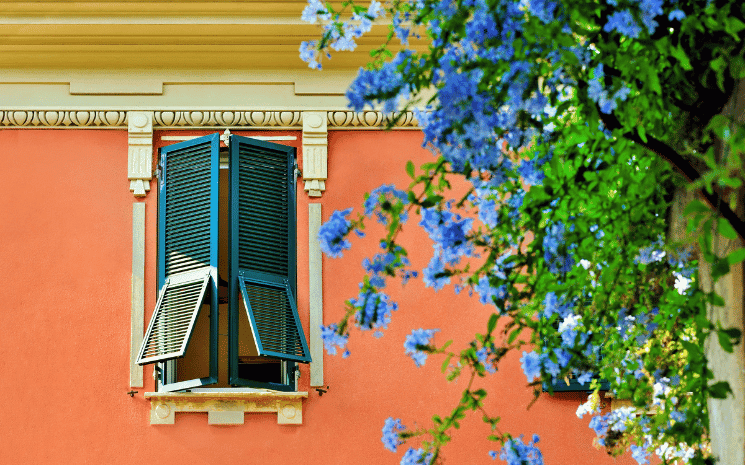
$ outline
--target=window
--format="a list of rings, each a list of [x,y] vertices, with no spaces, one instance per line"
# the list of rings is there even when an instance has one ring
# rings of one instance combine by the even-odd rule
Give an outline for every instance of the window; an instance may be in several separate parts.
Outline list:
[[[297,293],[296,275],[295,148],[230,134],[222,163],[219,134],[213,134],[161,148],[160,157],[158,224],[158,277],[159,297],[138,356],[137,364],[158,363],[161,391],[175,391],[203,387],[250,387],[294,392],[296,363],[310,363],[308,346],[299,321],[295,297]]]

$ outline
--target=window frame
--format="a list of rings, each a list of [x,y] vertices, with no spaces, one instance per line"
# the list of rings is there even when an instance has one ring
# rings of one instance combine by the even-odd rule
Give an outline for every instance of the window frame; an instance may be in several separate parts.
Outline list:
[[[310,354],[297,309],[297,212],[297,156],[295,147],[272,143],[231,134],[227,142],[228,149],[230,189],[228,208],[227,232],[220,231],[218,215],[219,201],[219,177],[221,148],[219,132],[159,148],[158,242],[157,269],[159,294],[163,293],[169,278],[166,274],[166,191],[168,187],[168,153],[206,142],[210,142],[210,162],[211,182],[209,193],[212,207],[210,217],[210,274],[207,285],[209,297],[210,320],[209,349],[209,376],[201,378],[181,381],[176,380],[177,357],[167,361],[157,363],[156,389],[161,392],[169,392],[195,389],[220,391],[220,387],[209,387],[218,383],[219,292],[218,257],[217,246],[221,232],[228,235],[228,353],[227,360],[229,389],[256,388],[290,392],[296,391],[297,379],[297,363],[293,360],[281,360],[281,383],[260,382],[240,377],[238,372],[239,312],[245,310],[250,321],[253,315],[239,304],[240,287],[239,282],[246,274],[237,270],[237,247],[233,247],[233,238],[238,224],[237,201],[233,199],[234,193],[233,182],[238,179],[237,165],[238,161],[237,148],[240,143],[253,145],[282,152],[287,156],[286,172],[288,189],[286,206],[288,214],[288,275],[284,281],[294,314],[295,321],[306,359],[301,362],[310,363]],[[186,343],[192,337],[189,332]],[[181,356],[186,350],[185,344]]]

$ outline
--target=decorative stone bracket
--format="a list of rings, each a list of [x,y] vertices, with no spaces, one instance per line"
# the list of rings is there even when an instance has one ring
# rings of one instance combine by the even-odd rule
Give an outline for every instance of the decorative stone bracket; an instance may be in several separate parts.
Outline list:
[[[277,412],[277,424],[302,424],[302,399],[308,397],[308,392],[275,392],[271,391],[225,392],[216,391],[208,392],[145,393],[145,398],[150,400],[151,404],[150,424],[174,424],[176,412],[208,412],[208,424],[215,425],[239,425],[244,423],[244,413],[269,412]]]
[[[327,112],[303,112],[303,131],[302,138],[303,160],[303,175],[304,187],[310,197],[320,197],[325,188],[325,181],[327,178],[327,155],[328,149],[327,132]]]
[[[152,175],[153,112],[131,111],[127,113],[128,125],[128,178],[130,181],[130,187],[135,197],[144,197],[150,189],[150,182]]]

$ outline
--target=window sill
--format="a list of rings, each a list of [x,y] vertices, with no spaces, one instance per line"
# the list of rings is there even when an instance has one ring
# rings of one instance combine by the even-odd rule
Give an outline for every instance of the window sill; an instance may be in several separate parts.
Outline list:
[[[174,424],[176,412],[208,412],[208,424],[215,425],[239,425],[244,423],[244,413],[277,412],[277,424],[302,424],[302,399],[308,397],[308,392],[286,392],[255,390],[246,391],[224,390],[215,390],[207,392],[164,392],[160,393],[152,392],[145,393],[144,397],[151,402],[150,425],[163,424]]]

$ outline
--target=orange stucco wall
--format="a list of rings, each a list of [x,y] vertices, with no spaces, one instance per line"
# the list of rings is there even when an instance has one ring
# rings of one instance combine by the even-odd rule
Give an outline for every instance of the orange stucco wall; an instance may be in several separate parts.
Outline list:
[[[275,414],[247,414],[243,426],[208,426],[206,414],[177,414],[175,425],[150,426],[149,405],[142,392],[153,390],[152,367],[145,368],[145,388],[131,398],[128,394],[132,203],[127,176],[127,135],[125,131],[89,130],[0,130],[0,153],[5,190],[0,207],[0,294],[3,303],[0,312],[0,463],[94,464],[273,463],[398,463],[401,455],[388,452],[380,443],[381,427],[388,416],[400,417],[409,427],[425,423],[434,414],[447,414],[466,382],[446,383],[436,358],[417,370],[401,346],[411,328],[441,328],[437,342],[453,339],[457,351],[474,331],[481,331],[491,310],[464,294],[456,295],[447,289],[435,294],[416,279],[403,288],[392,282],[389,291],[401,306],[383,339],[354,332],[348,358],[325,356],[324,379],[331,389],[321,397],[312,389],[303,406],[303,426],[278,426]],[[337,132],[329,133],[329,176],[324,197],[310,200],[298,184],[298,308],[307,334],[308,321],[307,202],[321,202],[325,220],[333,210],[361,204],[363,193],[383,183],[409,184],[403,168],[409,158],[419,164],[431,156],[420,147],[421,135],[415,132]],[[581,464],[630,463],[630,459],[615,461],[591,446],[593,432],[573,414],[583,396],[570,394],[541,399],[526,412],[532,394],[514,356],[494,375],[480,383],[491,391],[486,409],[502,416],[501,429],[516,433],[539,434],[546,464]],[[343,301],[356,293],[362,258],[377,252],[375,226],[341,259],[324,259],[324,309],[326,323],[337,320],[343,311]],[[444,451],[447,464],[492,463],[486,452],[495,447],[486,440],[487,428],[477,415],[468,419]],[[156,182],[146,200],[146,322],[156,299]],[[420,230],[412,226],[405,237],[415,265],[426,265],[431,248]],[[308,390],[308,372],[304,366],[299,389]],[[286,143],[300,147],[300,133],[286,132],[299,140]],[[155,147],[162,143],[156,133]]]

